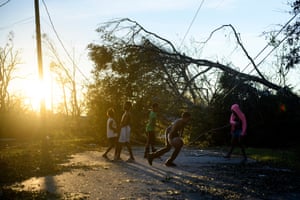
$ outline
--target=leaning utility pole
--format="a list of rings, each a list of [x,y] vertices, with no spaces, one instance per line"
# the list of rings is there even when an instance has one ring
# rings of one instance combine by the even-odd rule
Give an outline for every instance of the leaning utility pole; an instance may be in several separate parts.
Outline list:
[[[45,89],[43,88],[42,88],[44,84],[43,83],[43,72],[42,55],[41,40],[40,23],[39,4],[39,0],[35,0],[35,13],[36,29],[36,33],[37,49],[37,53],[38,69],[39,79],[41,86],[41,90]],[[41,124],[45,124],[45,110],[46,112],[45,105],[45,97],[46,96],[42,95],[40,101],[40,110]],[[43,91],[38,91],[41,92],[45,92]]]

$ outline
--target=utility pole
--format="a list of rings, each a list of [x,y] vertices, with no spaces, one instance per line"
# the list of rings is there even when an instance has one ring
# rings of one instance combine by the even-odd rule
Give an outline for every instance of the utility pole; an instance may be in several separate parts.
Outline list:
[[[37,51],[38,71],[40,84],[41,84],[41,89],[43,90],[43,78],[44,80],[43,73],[43,66],[42,57],[41,38],[40,23],[39,4],[39,0],[35,0],[35,15],[36,29],[36,33]],[[46,112],[45,105],[45,97],[46,96],[42,95],[40,101],[40,114],[42,127],[42,131],[46,131],[44,130],[45,120],[45,110]],[[44,91],[38,91],[43,93],[44,93]]]

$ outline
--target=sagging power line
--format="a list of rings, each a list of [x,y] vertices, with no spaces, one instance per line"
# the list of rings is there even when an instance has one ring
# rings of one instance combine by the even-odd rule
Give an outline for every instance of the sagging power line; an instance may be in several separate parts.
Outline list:
[[[280,46],[288,37],[288,35],[286,35],[278,44],[274,46],[260,62],[256,65],[257,67],[263,63],[272,53],[272,52]],[[297,13],[288,20],[285,24],[277,33],[274,37],[275,40],[285,28],[286,27],[294,20],[299,13]],[[266,50],[269,45],[270,47],[270,43],[269,43],[254,57],[254,61],[256,59]],[[233,90],[235,90],[240,83],[238,83],[228,91],[223,98],[224,98],[230,94]],[[250,66],[251,63],[248,63],[241,72],[244,72],[248,66]],[[252,73],[255,69],[254,68],[248,73]]]
[[[202,0],[193,18],[184,36],[181,42],[180,47],[182,46],[184,41],[190,30],[199,12],[204,2],[204,0]]]
[[[59,32],[57,32],[51,17],[46,4],[44,0],[42,0],[44,6],[49,20],[50,21],[51,27],[52,28],[54,32],[56,37],[61,45],[63,49],[72,63],[75,67],[85,79],[86,81],[90,81],[89,80],[85,75],[79,68],[76,64],[72,57],[70,55],[61,39],[58,33]]]

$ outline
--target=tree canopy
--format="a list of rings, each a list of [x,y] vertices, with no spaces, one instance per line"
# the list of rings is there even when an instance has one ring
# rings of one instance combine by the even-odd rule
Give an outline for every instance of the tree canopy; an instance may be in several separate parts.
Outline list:
[[[137,133],[142,133],[146,118],[145,114],[152,102],[159,102],[162,108],[161,113],[161,127],[164,127],[164,123],[168,123],[182,111],[187,109],[192,111],[195,116],[188,137],[192,140],[207,132],[228,123],[229,108],[231,104],[237,102],[244,108],[250,121],[249,132],[262,128],[266,132],[257,137],[266,138],[274,131],[278,132],[285,131],[279,127],[283,124],[287,128],[295,127],[295,122],[299,121],[299,117],[291,107],[299,109],[299,98],[289,87],[274,82],[262,73],[243,45],[236,29],[230,24],[221,26],[213,31],[211,35],[224,28],[229,28],[234,34],[237,44],[251,64],[256,73],[252,74],[243,73],[227,63],[222,63],[218,61],[196,58],[180,51],[168,40],[154,33],[147,30],[137,22],[127,18],[106,22],[97,29],[99,36],[99,42],[88,44],[89,55],[95,66],[93,71],[94,83],[89,85],[88,101],[90,108],[90,115],[95,115],[98,120],[105,115],[106,108],[113,106],[117,110],[121,109],[122,102],[130,100],[134,103],[134,111],[137,120],[133,131]],[[205,135],[206,139],[211,138],[215,141],[223,137],[227,130],[223,129],[223,136],[215,132]],[[296,61],[297,54],[289,54]],[[280,110],[281,106],[286,106],[287,110]],[[256,131],[254,138],[262,132]],[[298,7],[297,0],[294,5],[294,9]],[[293,124],[287,119],[293,117]],[[274,121],[279,122],[278,126],[273,124]],[[100,128],[104,128],[105,122]],[[294,40],[298,39],[294,35]]]

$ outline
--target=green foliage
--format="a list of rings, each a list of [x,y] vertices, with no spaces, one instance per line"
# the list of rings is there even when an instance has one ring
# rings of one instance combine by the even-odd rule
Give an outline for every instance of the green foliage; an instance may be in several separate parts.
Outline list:
[[[138,140],[142,143],[145,138],[145,126],[149,110],[153,102],[158,102],[160,109],[160,122],[167,125],[171,122],[170,116],[179,117],[181,113],[178,112],[180,108],[185,106],[183,102],[177,100],[179,99],[172,91],[167,83],[165,73],[158,65],[164,65],[157,52],[149,51],[140,52],[141,49],[131,45],[123,46],[115,42],[112,46],[104,46],[93,44],[89,44],[90,57],[95,64],[95,68],[92,73],[94,77],[94,83],[90,84],[87,97],[89,111],[88,116],[92,119],[91,123],[95,124],[94,129],[95,132],[101,132],[100,140],[105,140],[106,122],[106,111],[110,106],[116,110],[117,118],[118,123],[123,112],[122,107],[124,102],[130,100],[133,104],[132,112],[133,114],[132,120],[133,120],[132,126],[133,140]],[[146,41],[140,45],[148,49],[151,45]]]
[[[248,123],[248,144],[255,146],[283,146],[296,145],[299,140],[295,140],[296,132],[291,130],[296,128],[300,120],[299,116],[296,112],[300,108],[299,97],[291,93],[289,88],[285,88],[276,92],[270,91],[259,84],[261,79],[255,83],[256,77],[242,76],[238,71],[230,70],[225,70],[221,76],[216,78],[218,84],[208,97],[203,95],[202,86],[204,81],[209,82],[207,76],[199,74],[193,76],[189,67],[195,67],[192,59],[178,53],[170,42],[148,32],[136,23],[126,19],[110,23],[98,29],[102,41],[98,44],[89,44],[89,51],[90,58],[95,64],[95,69],[93,70],[94,82],[89,85],[88,100],[89,117],[95,126],[94,132],[101,133],[101,140],[105,140],[106,110],[110,107],[114,107],[117,112],[118,122],[122,113],[122,104],[129,99],[133,104],[133,116],[132,131],[134,140],[143,140],[143,134],[149,107],[154,102],[158,102],[160,106],[160,126],[165,127],[173,120],[178,117],[183,110],[187,110],[192,113],[193,119],[189,126],[185,140],[210,145],[218,145],[226,143],[229,135],[229,117],[231,113],[230,108],[232,104],[238,103],[246,115]],[[133,24],[127,33],[120,24],[126,21]],[[160,41],[166,45],[161,46]],[[219,64],[207,62],[213,65]]]
[[[8,112],[4,112],[0,113],[0,137],[15,138],[20,138],[24,139],[27,138],[31,138],[36,135],[38,134],[39,124],[39,119],[37,115],[33,113],[23,113],[12,111]]]
[[[286,70],[299,66],[300,60],[300,56],[299,52],[300,48],[300,26],[299,19],[298,15],[300,11],[300,1],[298,0],[294,0],[290,2],[290,3],[292,11],[290,13],[294,16],[296,20],[294,20],[285,27],[285,31],[284,33],[286,38],[285,43],[289,48],[288,48],[284,51],[282,56],[281,56],[285,65]]]

